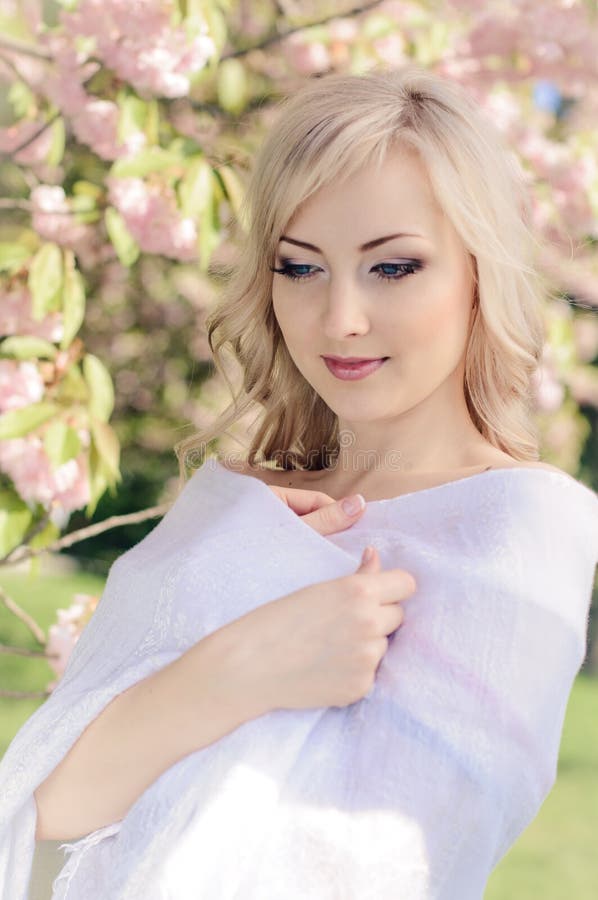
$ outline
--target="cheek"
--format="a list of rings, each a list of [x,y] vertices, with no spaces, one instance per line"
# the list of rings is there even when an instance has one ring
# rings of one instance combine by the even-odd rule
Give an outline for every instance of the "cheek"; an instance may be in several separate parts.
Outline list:
[[[272,309],[281,332],[288,346],[299,345],[304,342],[309,331],[311,317],[309,313],[310,307],[295,296],[291,297],[285,295],[284,290],[272,290]]]
[[[450,354],[453,349],[460,351],[466,338],[469,325],[470,307],[469,292],[471,288],[468,282],[462,278],[455,278],[455,273],[445,273],[419,285],[418,295],[414,298],[416,302],[410,308],[410,314],[396,317],[397,325],[399,324],[407,341],[414,346],[434,347]]]

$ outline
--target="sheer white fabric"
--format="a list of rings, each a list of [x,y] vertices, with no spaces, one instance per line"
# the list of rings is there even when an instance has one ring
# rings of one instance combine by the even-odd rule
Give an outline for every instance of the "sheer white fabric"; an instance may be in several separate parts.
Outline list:
[[[0,765],[0,900],[25,900],[35,845],[36,808],[33,793],[108,702],[128,687],[169,663],[207,634],[256,607],[303,586],[354,572],[367,542],[378,547],[383,568],[401,566],[415,575],[418,591],[404,603],[405,622],[392,637],[370,695],[347,707],[277,710],[245,724],[213,744],[177,761],[140,796],[125,818],[64,846],[65,864],[53,885],[53,900],[306,900],[480,900],[491,870],[535,816],[555,781],[561,732],[570,689],[583,660],[598,547],[598,496],[566,474],[525,467],[490,471],[388,500],[370,502],[360,521],[346,531],[323,537],[307,525],[259,479],[228,470],[212,457],[191,479],[155,530],[113,564],[99,605],[76,645],[60,685],[18,732]]]

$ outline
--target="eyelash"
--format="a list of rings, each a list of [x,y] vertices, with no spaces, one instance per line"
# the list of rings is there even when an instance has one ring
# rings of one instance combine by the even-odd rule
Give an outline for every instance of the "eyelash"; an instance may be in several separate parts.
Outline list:
[[[417,260],[410,260],[412,261],[401,263],[382,263],[373,268],[375,269],[382,266],[393,267],[404,270],[407,269],[411,271],[403,271],[401,275],[384,275],[380,271],[376,272],[376,277],[382,280],[394,282],[398,281],[415,273],[423,268],[423,264]],[[314,268],[308,264],[293,264],[283,260],[283,265],[279,268],[270,266],[270,270],[274,273],[281,274],[291,280],[304,281],[309,280],[316,273],[312,272],[306,275],[298,275],[295,270],[298,268]]]

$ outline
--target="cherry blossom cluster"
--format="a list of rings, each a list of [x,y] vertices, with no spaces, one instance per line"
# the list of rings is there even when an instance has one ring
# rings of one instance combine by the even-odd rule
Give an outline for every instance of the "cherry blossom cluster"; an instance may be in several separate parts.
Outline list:
[[[101,67],[112,73],[118,82],[131,85],[141,97],[163,96],[171,98],[184,96],[189,93],[192,78],[203,69],[216,50],[205,24],[194,20],[193,30],[172,24],[174,8],[172,0],[81,0],[73,11],[61,11],[59,30],[42,33],[39,40],[53,59],[54,67],[42,89],[69,120],[74,133],[79,141],[90,146],[102,159],[113,160],[134,154],[146,144],[146,136],[141,129],[132,129],[124,136],[119,134],[120,108],[113,99],[90,92],[87,85]]]
[[[175,191],[161,179],[145,180],[134,177],[121,178],[111,177],[106,180],[109,191],[109,200],[121,214],[130,232],[144,252],[162,255],[183,261],[189,261],[196,258],[198,233],[194,219],[183,216],[177,205]]]
[[[57,622],[50,626],[46,646],[46,654],[49,664],[59,678],[47,684],[47,690],[52,691],[56,686],[59,679],[63,674],[70,655],[83,629],[91,617],[99,601],[98,596],[81,593],[74,593],[73,602],[69,608],[57,610]]]
[[[85,449],[76,457],[54,467],[45,452],[42,428],[39,433],[33,433],[20,437],[4,439],[0,442],[0,469],[10,477],[18,493],[27,504],[33,506],[38,503],[49,509],[50,520],[60,527],[64,527],[72,511],[80,508],[89,502],[89,476]],[[0,361],[0,414],[19,409],[40,401],[45,394],[45,384],[37,365],[33,362],[4,359]],[[77,433],[83,447],[88,447],[90,440],[88,430],[78,427]]]

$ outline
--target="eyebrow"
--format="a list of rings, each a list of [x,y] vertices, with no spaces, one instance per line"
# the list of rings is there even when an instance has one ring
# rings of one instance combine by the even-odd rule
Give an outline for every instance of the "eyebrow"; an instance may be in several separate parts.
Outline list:
[[[398,233],[374,239],[363,244],[357,248],[360,252],[364,252],[391,240],[404,237],[421,237],[423,236],[415,233]],[[287,242],[304,248],[322,254],[321,250],[313,244],[295,239],[282,235],[279,240]]]

